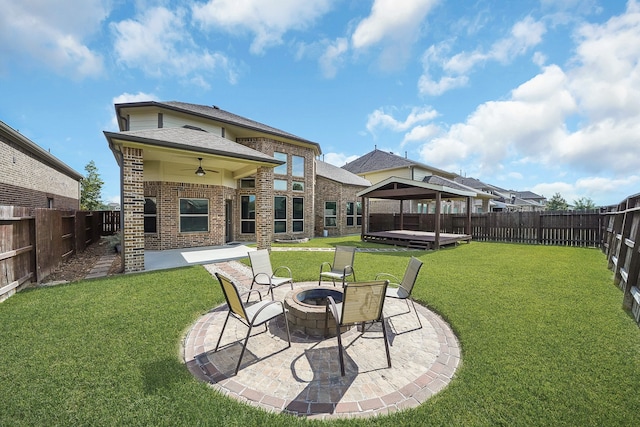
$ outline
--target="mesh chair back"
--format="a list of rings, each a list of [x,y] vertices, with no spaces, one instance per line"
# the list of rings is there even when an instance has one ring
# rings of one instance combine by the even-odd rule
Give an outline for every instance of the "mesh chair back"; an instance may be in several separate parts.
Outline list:
[[[423,262],[418,259],[412,256],[408,265],[400,285],[410,294],[416,282],[418,274],[423,264]]]
[[[252,251],[248,253],[250,259],[252,271],[254,276],[258,274],[265,274],[272,278],[273,274],[273,271],[270,260],[269,252],[265,248],[260,250]]]
[[[355,247],[341,246],[337,246],[334,255],[334,261],[332,267],[332,271],[343,273],[345,267],[349,266],[353,267],[354,258],[356,249]]]
[[[386,289],[389,282],[385,281],[362,282],[357,282],[346,284],[343,291],[342,314],[340,320],[342,324],[348,324],[362,322],[376,321],[381,318],[385,296]]]
[[[228,306],[230,311],[236,315],[246,320],[248,320],[246,312],[237,288],[234,283],[224,276],[217,273],[216,272],[216,276],[221,285]]]

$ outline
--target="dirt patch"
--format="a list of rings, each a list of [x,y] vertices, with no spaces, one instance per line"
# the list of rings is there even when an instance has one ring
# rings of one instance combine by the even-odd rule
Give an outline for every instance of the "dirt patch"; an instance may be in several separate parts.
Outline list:
[[[114,260],[110,268],[108,275],[120,274],[122,272],[121,257],[117,253],[115,248],[119,240],[119,236],[105,236],[95,243],[86,248],[83,252],[72,255],[68,261],[62,264],[48,276],[40,284],[45,285],[52,282],[71,282],[83,280],[99,260],[106,255],[113,256]]]

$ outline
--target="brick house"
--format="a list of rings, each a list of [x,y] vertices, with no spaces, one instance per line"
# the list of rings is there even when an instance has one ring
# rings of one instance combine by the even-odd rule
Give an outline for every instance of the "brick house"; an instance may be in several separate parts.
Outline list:
[[[330,172],[317,176],[317,170],[326,171],[331,168],[315,160],[322,153],[319,144],[212,106],[207,106],[178,102],[160,102],[150,101],[114,105],[120,132],[103,132],[121,170],[123,230],[123,258],[125,272],[144,270],[144,251],[220,245],[233,241],[257,242],[258,248],[270,248],[271,242],[280,237],[293,238],[311,238],[325,229],[317,224],[319,216],[324,221],[325,197],[317,195],[318,188],[332,192],[336,207],[349,206],[352,212],[357,210],[355,193],[367,182],[345,171],[340,175],[349,178],[344,185],[327,177]],[[336,219],[332,233],[337,230],[359,232],[357,224],[357,214],[350,214],[343,222]]]
[[[10,205],[31,208],[52,208],[70,210],[78,210],[80,205],[80,182],[83,176],[48,152],[0,120],[0,205]]]

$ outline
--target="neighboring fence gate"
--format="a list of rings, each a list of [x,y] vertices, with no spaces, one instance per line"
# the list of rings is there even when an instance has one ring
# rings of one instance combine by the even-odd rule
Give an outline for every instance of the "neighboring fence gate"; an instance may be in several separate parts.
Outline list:
[[[112,234],[119,229],[119,211],[114,215],[105,211],[66,211],[50,209],[35,209],[11,206],[0,206],[0,302],[12,295],[20,288],[31,282],[39,282],[73,254],[84,251],[87,246],[99,240],[102,235]]]

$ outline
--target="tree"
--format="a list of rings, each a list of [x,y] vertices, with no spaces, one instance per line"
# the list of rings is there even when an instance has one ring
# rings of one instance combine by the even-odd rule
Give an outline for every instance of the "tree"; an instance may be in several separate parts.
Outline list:
[[[86,175],[81,182],[81,201],[80,206],[82,210],[98,210],[103,209],[104,205],[101,199],[101,189],[104,183],[100,177],[96,165],[92,159],[85,167]]]
[[[575,210],[584,210],[582,211],[598,209],[597,208],[597,207],[593,201],[592,199],[586,197],[582,197],[574,201],[574,204]]]
[[[561,193],[555,193],[551,199],[549,201],[546,206],[546,210],[553,211],[560,211],[567,210],[568,208],[568,204],[564,198],[559,194]]]

